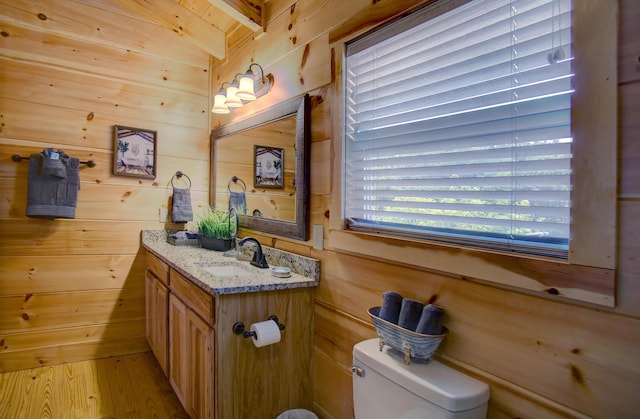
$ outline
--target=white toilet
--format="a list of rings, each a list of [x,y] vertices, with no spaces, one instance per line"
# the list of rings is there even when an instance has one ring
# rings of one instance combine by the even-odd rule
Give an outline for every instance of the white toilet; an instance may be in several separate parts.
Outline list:
[[[465,419],[486,418],[488,401],[490,394],[488,385],[433,360],[427,361],[412,359],[410,365],[406,365],[402,354],[386,346],[380,352],[379,347],[379,339],[373,338],[356,344],[353,349],[353,389],[355,419],[387,419],[391,418],[406,419],[442,419],[446,418]]]
[[[318,419],[317,415],[312,412],[305,409],[292,409],[284,412],[277,416],[276,419]]]

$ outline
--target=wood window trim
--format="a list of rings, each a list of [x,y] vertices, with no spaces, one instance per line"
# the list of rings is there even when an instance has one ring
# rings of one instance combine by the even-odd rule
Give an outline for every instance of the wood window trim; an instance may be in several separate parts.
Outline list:
[[[573,19],[573,39],[576,58],[576,90],[572,104],[572,121],[574,141],[572,208],[572,234],[568,261],[434,243],[345,230],[342,218],[342,66],[344,42],[372,29],[372,25],[357,33],[349,32],[349,38],[330,33],[331,44],[334,136],[333,147],[334,160],[328,247],[341,251],[413,266],[461,278],[479,281],[560,299],[610,307],[615,307],[615,284],[617,221],[617,49],[618,5],[606,0],[596,0],[591,2],[574,2]]]

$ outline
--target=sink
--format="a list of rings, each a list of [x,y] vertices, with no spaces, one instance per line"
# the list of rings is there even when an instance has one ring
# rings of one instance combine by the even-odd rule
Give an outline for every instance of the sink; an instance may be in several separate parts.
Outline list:
[[[214,263],[200,264],[200,268],[209,273],[217,277],[244,277],[248,278],[256,275],[250,268],[241,264],[232,262],[220,262],[218,263]]]

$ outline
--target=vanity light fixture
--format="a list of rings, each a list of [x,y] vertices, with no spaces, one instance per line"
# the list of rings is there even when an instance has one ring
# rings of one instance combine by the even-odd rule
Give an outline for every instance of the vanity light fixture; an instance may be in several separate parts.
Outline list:
[[[225,105],[226,100],[226,96],[224,86],[225,83],[230,84],[226,81],[220,88],[214,97],[214,104],[212,110],[213,113],[220,114],[226,114],[230,113],[230,110],[226,104]]]
[[[235,78],[232,83],[227,87],[226,92],[226,98],[225,105],[229,108],[237,108],[243,106],[243,102],[241,100],[237,95],[238,89],[238,83]]]
[[[215,96],[212,112],[218,114],[225,114],[229,113],[231,109],[241,107],[246,103],[260,97],[269,92],[273,85],[274,79],[272,74],[265,75],[261,66],[256,63],[252,63],[244,74],[240,73],[236,74],[232,82],[224,82]],[[252,69],[255,68],[256,72]]]

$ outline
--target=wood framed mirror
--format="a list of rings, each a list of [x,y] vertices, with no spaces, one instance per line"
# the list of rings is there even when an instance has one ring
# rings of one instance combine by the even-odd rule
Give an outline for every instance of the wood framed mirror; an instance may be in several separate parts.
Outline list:
[[[310,112],[310,98],[308,94],[301,97],[296,97],[243,120],[222,126],[212,131],[210,206],[221,209],[239,208],[239,226],[258,231],[305,241],[308,240],[309,198]],[[279,150],[272,156],[262,156],[256,159],[256,150]],[[242,194],[246,205],[238,205]],[[274,187],[270,182],[283,187]]]

